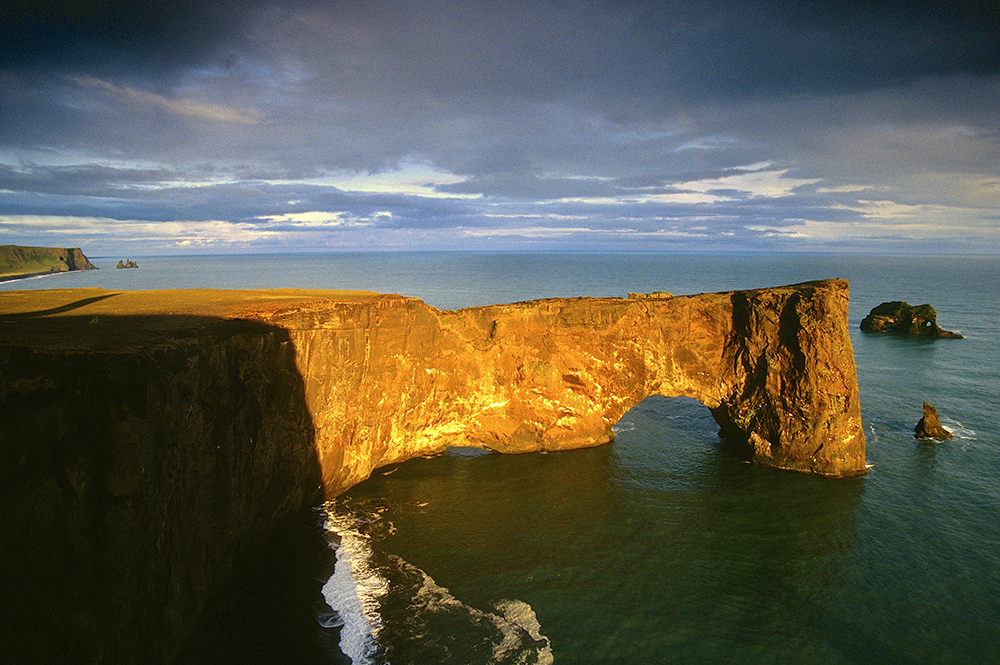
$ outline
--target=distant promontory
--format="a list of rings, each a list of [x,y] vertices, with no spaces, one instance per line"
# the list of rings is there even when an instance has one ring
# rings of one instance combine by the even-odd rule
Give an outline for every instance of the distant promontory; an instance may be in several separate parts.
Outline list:
[[[59,248],[5,245],[0,245],[0,281],[5,281],[52,273],[97,269],[82,252],[80,248]]]

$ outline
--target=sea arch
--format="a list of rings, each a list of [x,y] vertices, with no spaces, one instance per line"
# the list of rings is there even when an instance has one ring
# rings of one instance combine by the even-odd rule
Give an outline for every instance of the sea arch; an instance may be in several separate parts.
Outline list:
[[[681,478],[711,460],[726,458],[733,462],[745,460],[743,452],[718,435],[719,429],[709,409],[695,399],[684,397],[669,398],[652,394],[627,412],[613,427],[615,437],[614,456],[619,462],[616,466],[626,470],[626,474],[652,478]]]
[[[614,437],[612,427],[628,410],[650,395],[691,397],[709,408],[726,439],[745,445],[750,458],[762,465],[834,477],[858,475],[865,472],[865,443],[861,423],[856,372],[847,321],[849,287],[842,279],[763,289],[671,297],[661,294],[623,298],[559,298],[447,311],[436,310],[415,299],[394,296],[315,312],[283,322],[291,331],[317,430],[316,439],[327,494],[334,495],[363,480],[377,467],[443,451],[448,446],[476,446],[504,453],[563,450],[606,443]]]

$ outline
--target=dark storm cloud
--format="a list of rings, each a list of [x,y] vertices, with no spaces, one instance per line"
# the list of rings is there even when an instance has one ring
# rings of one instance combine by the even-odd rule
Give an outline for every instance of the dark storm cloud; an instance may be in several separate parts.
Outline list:
[[[1000,66],[1000,25],[991,2],[788,2],[784,1],[572,2],[325,2],[315,0],[7,0],[0,9],[0,59],[9,67],[28,70],[158,75],[178,69],[230,62],[234,57],[257,48],[296,15],[320,16],[341,30],[325,45],[331,56],[353,67],[347,74],[391,77],[433,94],[547,97],[595,94],[656,95],[658,85],[666,98],[680,91],[687,96],[750,94],[766,91],[851,90],[941,74],[994,74]]]
[[[60,71],[159,76],[180,68],[198,66],[213,58],[227,57],[226,49],[240,49],[244,32],[251,18],[267,10],[272,3],[258,0],[170,0],[7,0],[0,9],[0,59],[9,66],[30,71],[54,69]]]
[[[1000,161],[1000,25],[990,2],[788,2],[580,0],[576,2],[464,1],[182,0],[9,1],[0,5],[0,236],[20,223],[5,216],[64,216],[152,222],[218,222],[277,233],[319,233],[323,228],[434,231],[478,234],[494,227],[505,237],[532,237],[548,228],[598,234],[620,231],[744,239],[805,229],[820,236],[889,218],[919,219],[924,228],[947,218],[943,205],[979,223],[997,201],[991,177]],[[384,181],[346,182],[356,174],[385,175]]]
[[[493,101],[511,96],[538,99],[591,97],[590,101],[627,114],[632,111],[619,102],[674,106],[699,100],[763,94],[849,91],[905,82],[923,77],[967,73],[981,75],[995,73],[1000,65],[1000,28],[988,4],[941,2],[700,2],[436,3],[438,11],[426,12],[421,5],[391,5],[387,16],[381,12],[384,5],[373,5],[357,19],[363,25],[378,24],[373,36],[382,54],[401,80],[440,94],[494,95]]]

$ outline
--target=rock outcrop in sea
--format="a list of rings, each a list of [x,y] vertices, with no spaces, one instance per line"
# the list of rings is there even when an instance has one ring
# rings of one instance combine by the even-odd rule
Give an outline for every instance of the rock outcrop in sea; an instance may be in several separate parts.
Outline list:
[[[945,439],[952,438],[953,434],[942,426],[938,413],[935,407],[925,401],[923,404],[923,415],[915,427],[915,437],[923,439]]]
[[[907,302],[893,301],[882,303],[874,308],[861,322],[860,329],[866,332],[883,332],[912,335],[948,338],[962,338],[962,335],[940,328],[937,324],[937,313],[930,304],[911,306]]]
[[[632,407],[651,394],[694,397],[711,410],[723,434],[757,464],[834,477],[865,473],[865,449],[855,365],[848,329],[848,283],[832,280],[767,289],[663,298],[569,298],[441,311],[412,298],[366,293],[303,291],[109,291],[98,289],[0,292],[0,528],[6,548],[0,604],[6,609],[0,651],[17,662],[139,662],[172,662],[233,576],[260,566],[261,550],[310,516],[310,508],[367,478],[375,468],[462,445],[509,453],[562,450],[605,443],[613,437],[612,426]]]

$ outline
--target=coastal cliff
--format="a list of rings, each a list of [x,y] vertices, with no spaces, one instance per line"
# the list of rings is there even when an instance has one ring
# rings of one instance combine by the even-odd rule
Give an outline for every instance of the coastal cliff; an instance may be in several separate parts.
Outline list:
[[[443,451],[449,445],[477,446],[505,453],[566,449],[608,442],[616,421],[648,395],[691,396],[710,408],[724,435],[758,464],[830,476],[852,476],[866,471],[854,359],[847,327],[848,284],[833,280],[768,289],[664,298],[592,298],[554,299],[440,312],[416,299],[379,294],[297,291],[108,292],[99,289],[0,293],[0,490],[6,510],[0,522],[5,543],[17,543],[9,552],[2,647],[20,662],[53,662],[66,653],[86,662],[172,662],[235,570],[254,565],[257,550],[326,496],[336,496],[381,466]]]
[[[591,298],[545,300],[441,312],[413,299],[387,296],[370,303],[335,308],[320,305],[246,314],[262,323],[286,329],[297,350],[297,359],[316,428],[316,443],[326,489],[335,495],[367,477],[375,467],[439,452],[451,445],[476,446],[504,453],[558,450],[605,443],[613,437],[611,427],[632,407],[651,394],[692,397],[709,407],[727,438],[744,444],[758,464],[831,476],[848,476],[865,472],[864,446],[853,353],[847,330],[847,282],[831,281],[764,290],[651,299]]]
[[[15,279],[44,274],[82,270],[92,270],[97,269],[87,258],[79,248],[58,248],[5,245],[0,245],[0,281]]]
[[[286,333],[254,326],[206,322],[196,337],[182,336],[167,345],[143,348],[41,349],[0,346],[0,494],[5,510],[0,522],[4,551],[0,644],[9,663],[127,663],[170,662],[228,580],[254,568],[263,558],[262,550],[321,498],[311,423]],[[74,321],[70,327],[86,328],[88,323]],[[123,321],[129,327],[145,322]]]

